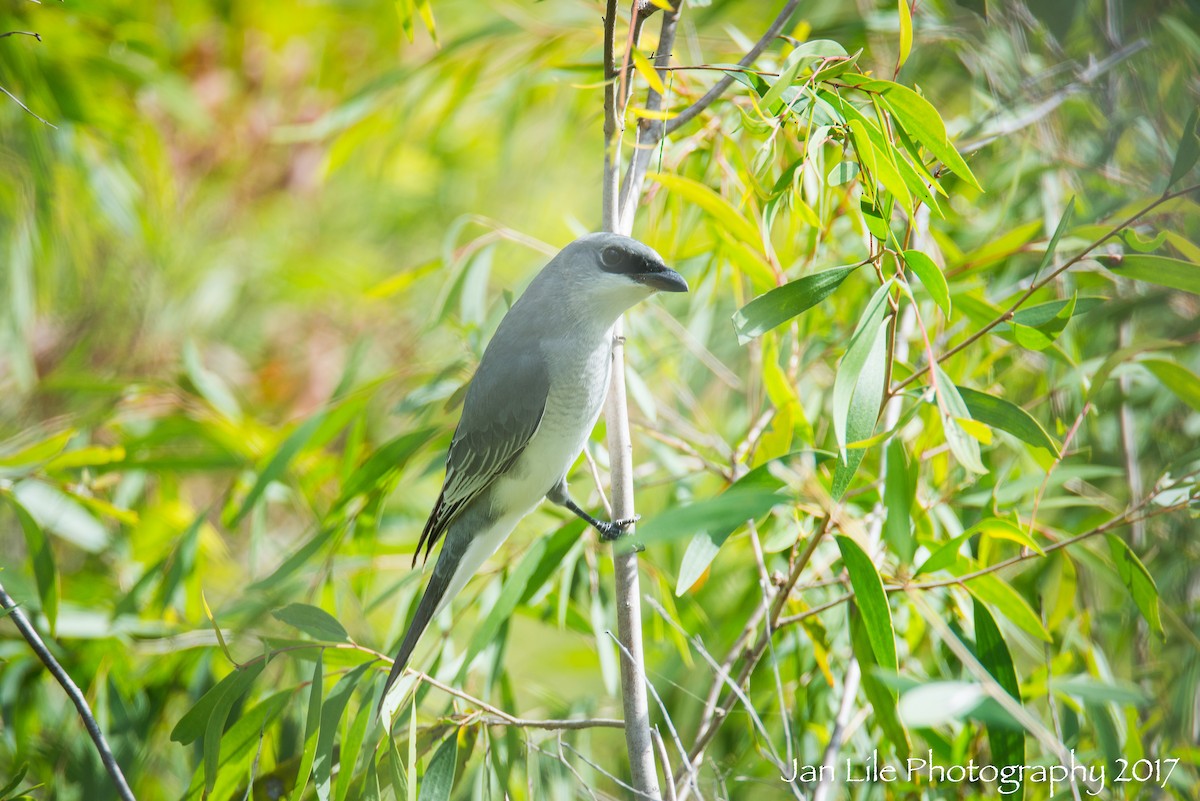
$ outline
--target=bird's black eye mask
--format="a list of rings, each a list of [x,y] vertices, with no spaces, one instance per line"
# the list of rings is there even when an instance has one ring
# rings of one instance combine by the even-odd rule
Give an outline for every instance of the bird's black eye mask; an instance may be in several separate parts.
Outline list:
[[[661,272],[663,269],[662,265],[639,254],[617,246],[608,246],[600,251],[599,258],[601,267],[605,272],[617,274],[632,275],[641,275]]]

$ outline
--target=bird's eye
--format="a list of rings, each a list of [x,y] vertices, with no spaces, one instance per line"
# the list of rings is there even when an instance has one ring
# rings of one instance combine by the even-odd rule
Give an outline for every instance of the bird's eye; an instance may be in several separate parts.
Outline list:
[[[600,260],[603,266],[610,270],[620,267],[624,260],[624,254],[621,249],[615,246],[610,246],[603,249],[600,253]]]

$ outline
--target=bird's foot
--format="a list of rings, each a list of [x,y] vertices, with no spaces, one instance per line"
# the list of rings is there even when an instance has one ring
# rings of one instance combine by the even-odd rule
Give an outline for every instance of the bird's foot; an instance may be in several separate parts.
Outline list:
[[[640,520],[640,515],[636,515],[630,518],[626,518],[613,521],[599,521],[596,527],[600,534],[602,540],[610,542],[619,539],[633,525]]]

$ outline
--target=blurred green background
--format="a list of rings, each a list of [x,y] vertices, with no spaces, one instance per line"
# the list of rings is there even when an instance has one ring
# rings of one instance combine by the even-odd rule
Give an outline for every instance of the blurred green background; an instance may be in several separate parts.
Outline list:
[[[60,643],[54,649],[91,700],[140,799],[198,796],[205,783],[202,741],[170,736],[197,698],[232,671],[205,612],[205,600],[238,662],[301,643],[296,627],[268,613],[295,601],[327,609],[361,648],[387,652],[400,635],[420,580],[409,558],[437,489],[460,394],[501,314],[550,253],[599,223],[602,5],[592,2],[148,2],[12,3],[0,13],[0,31],[37,31],[0,38],[0,88],[0,117],[0,495],[28,509],[41,533],[23,532],[14,504],[0,503],[0,580]],[[956,310],[931,333],[940,351],[971,333],[1026,285],[1071,197],[1078,204],[1059,262],[1163,190],[1200,87],[1200,7],[1194,2],[1070,1],[984,5],[918,2],[914,51],[896,78],[933,102],[986,192],[953,175],[925,245],[948,275]],[[692,282],[691,295],[651,302],[628,322],[639,509],[646,518],[719,492],[735,474],[796,449],[836,450],[828,408],[835,369],[875,280],[861,269],[832,300],[780,333],[739,346],[729,316],[777,283],[867,256],[856,194],[805,176],[780,206],[765,257],[750,251],[693,203],[653,182],[635,230]],[[1191,384],[1166,382],[1134,359],[1162,348],[1195,379],[1198,296],[1116,281],[1090,261],[1036,297],[1103,296],[1107,301],[1062,331],[1054,349],[1036,353],[994,336],[943,365],[954,379],[1027,408],[1070,453],[1062,463],[1003,434],[985,453],[990,475],[974,478],[955,467],[931,413],[908,418],[904,444],[914,465],[912,539],[928,552],[990,515],[1036,517],[1051,540],[1085,531],[1194,465],[1200,422]],[[1173,795],[1194,798],[1200,711],[1195,521],[1183,511],[1124,534],[1157,581],[1168,636],[1150,637],[1100,538],[1009,577],[1054,637],[1051,647],[1006,623],[1026,699],[1065,742],[1110,765],[1120,753],[1184,758]],[[609,553],[557,508],[535,513],[458,604],[454,636],[430,636],[423,667],[452,684],[464,654],[480,652],[463,689],[521,717],[620,716]],[[731,538],[697,585],[675,596],[686,541],[646,553],[642,588],[666,608],[645,613],[649,672],[682,734],[693,731],[712,674],[668,616],[722,657],[763,598],[755,559],[779,572],[827,497],[829,474],[809,468],[794,475],[799,505]],[[735,709],[701,772],[705,798],[790,797],[766,751],[817,762],[830,733],[849,650],[842,607],[790,628],[750,686],[769,737]],[[0,642],[0,787],[26,763],[35,799],[113,798],[74,712],[7,624]],[[581,757],[623,776],[622,733],[606,729],[557,735],[471,725],[460,729],[457,797],[531,798],[624,797],[625,790]],[[669,140],[653,168],[711,186],[757,226],[776,178],[809,148],[804,125],[765,129],[738,84],[731,97]],[[273,797],[292,786],[302,752],[314,647],[279,654],[228,720],[251,722],[223,747],[214,798]],[[893,77],[900,26],[895,3],[801,3],[788,33],[760,62],[774,71],[799,40],[834,39],[879,77]],[[687,4],[673,63],[731,63],[762,33],[780,3]],[[904,680],[955,678],[963,670],[903,598],[894,605]],[[1194,195],[1173,200],[1137,229],[1167,256],[1200,262],[1200,221]],[[423,766],[469,703],[426,688],[415,747]],[[957,760],[984,748],[981,723],[963,718],[914,732],[914,745]],[[848,534],[865,532],[883,489],[873,483],[885,457],[876,443],[837,523]],[[396,761],[385,744],[336,780],[336,799],[369,795],[370,774],[412,770],[405,739]],[[836,599],[845,581],[835,548],[820,550],[793,613]],[[324,650],[325,690],[369,655],[351,646]],[[372,706],[379,663],[341,725],[340,747]],[[876,788],[874,797],[972,797],[983,788]],[[680,71],[670,79],[675,108],[720,74]],[[1105,356],[1138,344],[1101,394],[1088,388]],[[846,755],[864,753],[888,736],[859,718]],[[956,617],[969,595],[950,589],[935,601],[958,631],[971,628]],[[912,575],[912,553],[880,566],[889,582]],[[586,464],[572,478],[591,509],[600,507]],[[916,330],[897,379],[925,362]],[[993,541],[981,564],[1018,553],[1018,543]],[[516,615],[489,628],[488,611],[509,604]],[[1075,694],[1050,690],[1051,677],[1077,681]],[[591,450],[606,465],[602,424]],[[654,19],[642,49],[653,53]]]

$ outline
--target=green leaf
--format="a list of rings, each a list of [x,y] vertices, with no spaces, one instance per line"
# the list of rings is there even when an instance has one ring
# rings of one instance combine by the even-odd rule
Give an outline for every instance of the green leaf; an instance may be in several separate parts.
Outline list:
[[[1017,323],[1030,327],[1041,327],[1054,324],[1056,320],[1062,319],[1064,309],[1073,305],[1072,316],[1079,316],[1089,312],[1109,301],[1109,298],[1100,296],[1073,296],[1072,298],[1056,300],[1038,304],[1021,309],[1013,313],[1012,320]]]
[[[855,541],[843,535],[836,535],[836,540],[849,576],[856,604],[862,613],[864,626],[878,665],[893,674],[897,669],[897,660],[894,631],[890,609],[882,581],[870,558]]]
[[[249,689],[251,683],[263,669],[266,660],[262,660],[253,667],[239,670],[236,674],[239,680],[225,685],[225,690],[214,699],[209,716],[205,722],[203,738],[203,757],[206,794],[210,794],[216,781],[220,763],[221,744],[225,730],[225,724],[234,705]],[[217,686],[222,687],[223,682]]]
[[[947,282],[942,272],[929,256],[921,251],[907,250],[901,254],[905,263],[921,281],[934,300],[944,313],[949,315],[951,311],[951,304]]]
[[[987,699],[986,691],[979,684],[967,681],[933,681],[907,690],[900,699],[898,709],[901,720],[909,727],[930,728],[966,718]]]
[[[248,493],[240,509],[230,523],[230,527],[236,527],[253,508],[270,483],[280,479],[293,459],[305,446],[321,425],[326,415],[324,411],[311,417],[296,429],[284,442],[259,474],[257,480]]]
[[[320,649],[315,662],[313,676],[309,686],[309,695],[302,755],[299,769],[291,797],[291,801],[300,801],[311,775],[316,756],[321,725],[321,709],[323,694],[323,659],[324,649]]]
[[[261,660],[243,668],[236,669],[206,692],[178,722],[171,732],[170,739],[184,745],[189,745],[204,736],[208,723],[219,701],[228,694],[235,700],[240,697],[263,670],[266,660]]]
[[[728,490],[715,497],[682,506],[673,507],[654,517],[637,529],[637,538],[647,545],[690,536],[702,531],[710,531],[742,525],[746,520],[759,518],[776,506],[787,502],[786,497],[756,488],[736,491]]]
[[[275,618],[300,630],[319,641],[338,642],[349,641],[349,635],[341,624],[331,615],[323,609],[303,603],[293,603],[271,613]]]
[[[851,400],[846,426],[847,437],[854,443],[869,441],[873,434],[877,422],[884,391],[887,365],[887,341],[886,330],[890,321],[881,321],[874,337],[874,344],[866,359]],[[840,456],[834,472],[831,488],[832,497],[839,501],[848,488],[866,452],[866,448],[846,445],[845,456]]]
[[[533,542],[516,568],[512,570],[505,581],[499,596],[493,604],[487,616],[475,631],[472,637],[458,674],[458,682],[464,679],[473,659],[489,645],[494,642],[502,626],[512,615],[524,594],[531,578],[537,570],[547,544],[547,538],[541,537]]]
[[[318,801],[330,801],[332,788],[332,772],[334,761],[334,742],[343,715],[353,692],[367,670],[374,664],[374,660],[362,663],[347,673],[336,683],[321,707],[321,717],[315,757],[312,768],[312,774]],[[354,765],[343,764],[344,768],[349,771]]]
[[[1119,256],[1100,256],[1097,260],[1118,276],[1200,295],[1200,267],[1192,262],[1156,255],[1126,253]]]
[[[204,366],[195,342],[190,339],[184,343],[182,354],[185,372],[193,387],[211,406],[227,418],[234,420],[240,419],[241,413],[238,403],[229,387],[221,377]]]
[[[694,534],[682,559],[676,585],[676,596],[681,596],[699,580],[726,540],[750,518],[743,518],[722,526],[711,525]],[[797,451],[771,460],[754,468],[729,487],[724,493],[763,492],[772,493],[784,488],[784,482],[771,471],[776,465],[785,463],[802,454],[807,454],[819,464],[829,458],[828,454],[811,451]]]
[[[888,445],[886,452],[886,468],[884,502],[887,513],[883,534],[890,548],[904,564],[910,564],[916,550],[917,544],[911,533],[912,506],[917,488],[914,466],[910,464],[901,439],[896,436]]]
[[[61,490],[56,485],[33,479],[26,479],[14,485],[11,490],[13,496],[26,510],[43,530],[53,533],[89,553],[97,553],[104,550],[109,545],[109,532],[76,497]]]
[[[983,465],[978,441],[967,434],[957,420],[964,419],[973,419],[956,386],[938,364],[933,364],[933,372],[936,380],[935,389],[938,396],[944,431],[949,446],[960,464],[969,471],[982,474],[989,472]]]
[[[456,729],[442,743],[431,759],[421,781],[418,801],[448,801],[453,787],[457,761],[458,741],[458,734]]]
[[[731,203],[712,189],[694,180],[680,176],[660,173],[651,173],[646,177],[657,182],[670,192],[676,193],[689,202],[699,207],[716,220],[723,228],[737,239],[757,250],[762,249],[762,238],[756,225],[749,220]]]
[[[834,430],[841,455],[845,459],[847,442],[865,439],[870,436],[870,431],[863,435],[848,436],[848,421],[855,392],[876,342],[883,330],[882,322],[890,307],[887,302],[891,284],[890,279],[876,290],[869,302],[852,336],[836,374],[832,397]],[[878,402],[874,409],[876,417],[878,413]],[[871,421],[871,429],[874,429],[875,417]]]
[[[897,690],[881,681],[877,674],[879,667],[860,608],[852,601],[849,607],[849,620],[852,649],[861,669],[861,686],[875,713],[876,720],[901,759],[906,759],[911,750],[911,744],[907,731],[897,713]]]
[[[220,739],[220,754],[217,778],[210,793],[211,798],[230,798],[244,783],[251,759],[266,726],[276,719],[293,700],[295,692],[291,689],[286,689],[272,695],[239,716]],[[187,794],[188,799],[200,797],[204,793],[205,767],[202,763],[194,773]]]
[[[1021,595],[1008,584],[993,573],[989,573],[972,578],[964,584],[966,588],[976,599],[988,604],[989,608],[999,612],[1020,628],[1045,642],[1053,642],[1052,638],[1046,630],[1037,615]],[[961,569],[951,571],[961,576]]]
[[[60,579],[52,547],[48,538],[37,522],[12,494],[0,491],[0,497],[5,497],[13,510],[21,526],[32,565],[42,612],[46,617],[51,635],[55,633],[61,594]]]
[[[437,428],[424,428],[398,436],[379,446],[366,461],[358,466],[346,481],[332,511],[339,511],[357,496],[379,489],[386,492],[397,479],[408,462],[437,432]]]
[[[881,98],[886,107],[891,111],[902,127],[952,171],[977,189],[982,188],[959,153],[949,141],[944,122],[932,104],[908,87],[885,81],[875,81],[885,86]]]
[[[1184,126],[1181,138],[1167,185],[1168,189],[1190,172],[1200,157],[1200,105],[1193,109]]]
[[[1070,320],[1075,311],[1076,297],[1072,296],[1070,300],[1064,303],[1050,319],[1035,327],[1020,323],[1014,315],[1011,327],[1016,342],[1023,347],[1031,350],[1040,351],[1051,346]]]
[[[1010,651],[990,612],[984,604],[975,599],[973,605],[974,615],[976,655],[980,662],[1005,692],[1019,704],[1021,700],[1020,686]],[[995,723],[988,722],[986,727],[994,765],[1025,765],[1025,745],[1023,732]],[[1012,795],[1020,799],[1022,790],[1019,784]],[[1023,776],[1018,776],[1017,781],[1023,783]]]
[[[1033,446],[1046,449],[1057,458],[1060,454],[1057,442],[1050,436],[1036,419],[1021,407],[1001,398],[962,386],[956,386],[960,396],[970,413],[971,418],[997,429],[1004,431]]]
[[[1160,615],[1158,590],[1154,579],[1140,560],[1120,537],[1108,533],[1107,538],[1112,556],[1122,581],[1130,592],[1138,608],[1154,633],[1161,638],[1165,637]]]
[[[68,429],[34,443],[14,453],[0,456],[0,468],[32,466],[47,462],[59,454],[66,448],[70,441],[78,432],[73,429]]]
[[[1178,364],[1160,359],[1144,359],[1140,363],[1153,373],[1166,387],[1188,406],[1196,411],[1200,411],[1200,377]]]
[[[27,762],[23,762],[15,772],[10,780],[2,787],[0,787],[0,799],[7,799],[10,795],[20,784],[23,780],[27,772],[29,767]]]
[[[1073,196],[1068,203],[1058,224],[1048,243],[1042,259],[1035,274],[1035,279],[1047,267],[1051,264],[1054,255],[1062,236],[1069,226],[1074,215],[1076,201]]]
[[[849,183],[857,177],[860,171],[859,165],[853,161],[844,161],[837,164],[831,169],[827,178],[828,185],[833,186],[841,186]]]
[[[849,275],[862,265],[853,265],[829,269],[799,279],[772,290],[754,299],[733,315],[734,325],[740,344],[744,344],[755,337],[775,328],[816,305],[833,293]]]
[[[379,720],[378,716],[374,715],[372,703],[369,699],[360,706],[357,714],[352,719],[347,736],[342,744],[338,758],[339,766],[335,797],[336,801],[346,801],[351,786],[356,777],[355,769],[360,757],[364,740],[366,739],[368,726],[374,727]],[[368,758],[368,771],[373,768],[375,760]]]
[[[914,572],[914,576],[930,573],[949,568],[957,563],[960,555],[962,544],[972,536],[974,532],[966,532],[957,536],[938,547]]]
[[[907,0],[898,0],[899,22],[899,50],[896,69],[897,73],[906,62],[911,51],[913,40],[913,30],[911,12]]]
[[[799,71],[804,63],[804,59],[799,57],[793,52],[786,61],[778,79],[773,83],[761,100],[762,107],[770,110],[774,104],[781,100],[784,90],[792,86]]]

